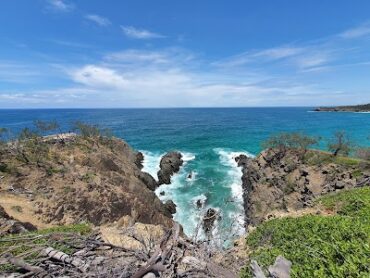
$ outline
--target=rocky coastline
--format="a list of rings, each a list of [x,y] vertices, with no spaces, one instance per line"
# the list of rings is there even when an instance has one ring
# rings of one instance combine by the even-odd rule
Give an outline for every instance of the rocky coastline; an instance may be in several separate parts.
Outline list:
[[[361,105],[345,106],[324,107],[318,107],[313,110],[316,112],[370,112],[370,104],[365,104]]]
[[[12,277],[21,277],[25,271],[35,276],[50,273],[67,277],[132,277],[136,278],[173,277],[238,277],[243,266],[250,264],[254,276],[244,277],[265,277],[265,273],[270,273],[270,277],[288,277],[292,263],[281,256],[277,257],[275,264],[269,267],[268,271],[263,271],[256,261],[249,261],[248,256],[251,252],[244,239],[236,240],[234,245],[226,250],[214,249],[211,244],[214,225],[220,214],[215,208],[208,208],[202,217],[202,230],[207,236],[207,240],[193,241],[184,235],[181,226],[172,219],[177,210],[175,202],[169,200],[162,203],[154,191],[163,184],[170,184],[172,176],[179,171],[183,163],[181,152],[170,152],[161,157],[157,179],[143,171],[143,154],[134,150],[123,140],[111,137],[86,137],[74,134],[63,140],[55,136],[36,141],[47,151],[42,158],[32,148],[14,147],[19,142],[9,143],[1,153],[0,200],[0,235],[11,241],[17,235],[16,242],[23,242],[24,238],[42,238],[37,255],[44,259],[35,265],[30,264],[31,260],[20,261],[0,243],[0,249],[6,256],[0,256],[0,264],[16,266]],[[323,211],[316,208],[315,201],[323,195],[362,187],[370,184],[370,162],[343,157],[337,157],[321,151],[288,149],[280,150],[270,148],[263,151],[254,159],[242,154],[234,159],[242,171],[242,181],[245,221],[247,236],[257,227],[271,219],[289,215],[310,213],[319,214]],[[34,254],[32,249],[26,249],[26,253]],[[198,200],[196,205],[204,205]]]
[[[351,160],[347,160],[343,159],[343,164],[335,163],[328,161],[327,158],[332,155],[320,151],[310,150],[303,156],[298,150],[288,150],[284,152],[273,149],[268,149],[263,151],[255,158],[249,158],[243,155],[236,158],[237,163],[242,169],[242,179],[245,219],[245,226],[256,226],[266,220],[288,212],[295,212],[312,206],[315,199],[324,194],[360,187],[370,184],[370,163],[364,161],[354,165]]]

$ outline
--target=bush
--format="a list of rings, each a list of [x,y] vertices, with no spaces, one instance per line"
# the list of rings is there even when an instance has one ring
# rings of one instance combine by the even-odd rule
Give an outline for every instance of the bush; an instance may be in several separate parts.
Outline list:
[[[336,156],[340,154],[343,155],[348,156],[351,151],[352,145],[351,141],[350,140],[344,131],[339,131],[335,133],[333,141],[328,144],[328,150],[332,152],[334,156]]]
[[[255,260],[264,267],[273,264],[278,255],[282,255],[293,263],[291,277],[369,277],[370,271],[369,259],[370,255],[370,188],[364,188],[341,192],[341,193],[320,198],[317,202],[321,204],[326,208],[338,211],[338,216],[324,216],[312,215],[295,218],[291,217],[271,220],[262,224],[247,237],[248,250],[252,250],[248,260]],[[241,277],[252,277],[248,266],[241,271]]]
[[[278,149],[279,151],[284,152],[288,149],[295,149],[299,150],[304,154],[310,146],[317,144],[320,139],[321,138],[317,138],[313,137],[300,133],[282,133],[275,135],[271,136],[268,140],[264,142],[262,146],[266,148]]]
[[[321,197],[315,202],[322,205],[327,209],[332,210],[340,215],[355,217],[360,217],[364,221],[370,221],[370,187],[366,185],[366,187],[354,189],[349,190],[340,192],[335,194],[331,194]]]

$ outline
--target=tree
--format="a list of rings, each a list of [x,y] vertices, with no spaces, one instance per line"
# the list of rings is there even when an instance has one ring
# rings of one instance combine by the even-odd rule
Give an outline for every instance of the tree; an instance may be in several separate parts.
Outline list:
[[[59,129],[59,124],[55,121],[49,121],[51,122],[45,121],[38,120],[34,121],[34,124],[37,129],[42,132],[47,132],[54,131],[58,129]]]
[[[332,152],[334,156],[336,156],[340,154],[345,155],[349,155],[352,145],[349,138],[348,137],[344,131],[338,131],[334,134],[334,138],[328,145],[328,150]]]
[[[65,142],[65,141],[62,135],[62,130],[61,132],[60,126],[55,120],[51,121],[46,121],[36,120],[35,122],[34,120],[34,125],[38,131],[44,135],[53,131],[56,133],[55,135],[58,139],[61,144],[64,144]]]
[[[271,136],[268,140],[263,143],[263,148],[270,148],[279,150],[279,152],[284,153],[289,149],[294,149],[299,151],[303,156],[310,146],[317,144],[320,138],[313,137],[306,135],[302,133],[295,132],[293,133],[280,133],[276,135]]]
[[[77,131],[84,139],[92,138],[101,136],[101,131],[98,126],[94,125],[91,125],[78,121],[73,124],[73,130]]]

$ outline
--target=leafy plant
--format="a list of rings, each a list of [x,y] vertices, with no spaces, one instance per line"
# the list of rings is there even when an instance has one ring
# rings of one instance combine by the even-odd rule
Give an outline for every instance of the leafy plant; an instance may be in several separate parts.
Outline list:
[[[350,190],[320,198],[317,203],[328,209],[334,210],[339,214],[335,216],[325,216],[311,215],[295,218],[290,217],[271,220],[262,224],[247,237],[248,250],[252,250],[249,256],[249,266],[251,260],[255,260],[264,267],[273,264],[278,255],[282,255],[292,262],[292,277],[369,277],[370,273],[370,187]],[[241,277],[252,277],[249,267],[245,267],[241,272]]]

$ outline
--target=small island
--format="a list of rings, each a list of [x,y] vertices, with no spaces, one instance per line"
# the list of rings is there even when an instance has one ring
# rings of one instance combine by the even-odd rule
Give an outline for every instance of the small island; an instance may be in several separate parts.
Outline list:
[[[315,112],[370,112],[370,103],[368,104],[359,105],[347,106],[342,106],[324,107],[319,107],[314,109]]]

